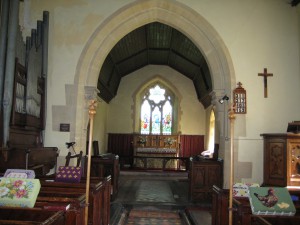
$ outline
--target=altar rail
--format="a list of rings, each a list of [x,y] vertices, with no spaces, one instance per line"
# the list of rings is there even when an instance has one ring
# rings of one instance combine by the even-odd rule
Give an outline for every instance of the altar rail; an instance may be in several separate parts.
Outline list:
[[[167,170],[171,170],[168,168],[166,168],[166,164],[171,160],[176,160],[184,163],[185,168],[181,170],[189,171],[189,167],[190,157],[170,157],[166,156],[162,157],[156,156],[120,156],[120,165],[122,169],[126,168],[126,165],[129,165],[130,168],[134,168],[135,167],[133,162],[134,162],[137,160],[141,160],[143,164],[143,167],[138,169],[150,169],[152,168],[148,168],[148,160],[150,159],[161,160],[162,166],[161,168],[154,168],[156,169],[160,169],[164,171]],[[127,164],[125,163],[129,161],[133,163],[130,164]],[[177,170],[181,169],[178,167],[174,169]]]

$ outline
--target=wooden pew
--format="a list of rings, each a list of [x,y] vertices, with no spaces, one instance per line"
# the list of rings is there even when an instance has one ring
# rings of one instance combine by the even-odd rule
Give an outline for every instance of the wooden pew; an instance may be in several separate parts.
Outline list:
[[[213,187],[212,194],[212,225],[228,225],[229,221],[228,206],[229,208],[229,190],[220,188],[218,186],[214,185]]]
[[[90,179],[90,186],[89,205],[89,209],[88,218],[89,224],[109,225],[110,219],[110,198],[111,178],[109,175],[108,177],[102,178],[95,177]],[[86,180],[83,178],[80,183],[50,182],[45,180],[41,180],[41,192],[50,194],[54,192],[57,193],[70,193],[74,194],[79,193],[85,194]]]
[[[11,225],[64,225],[65,223],[64,211],[51,211],[45,210],[38,208],[19,208],[1,207],[0,212],[0,224]]]
[[[255,217],[252,213],[251,207],[248,198],[233,198],[233,205],[234,211],[233,216],[234,220],[234,224],[251,224],[259,222],[263,224],[267,222],[274,225],[293,225],[300,224],[300,214],[299,210],[297,211],[295,216],[272,215],[258,215],[263,219],[256,219],[255,221]]]
[[[49,178],[40,178],[41,188],[38,196],[36,202],[34,210],[38,209],[42,210],[46,206],[50,204],[53,206],[57,205],[61,205],[63,203],[70,204],[70,209],[64,213],[64,224],[69,225],[83,225],[85,217],[84,218],[85,208],[85,194],[86,182],[85,178],[81,179],[81,183],[67,183],[61,182],[45,181]],[[103,178],[91,178],[90,184],[89,207],[89,211],[88,218],[89,224],[106,225],[110,224],[110,201],[111,181],[111,177],[110,176]],[[21,209],[23,208],[15,208],[15,210]],[[0,207],[0,211],[1,209],[7,207]]]
[[[85,212],[84,208],[85,200],[85,194],[77,193],[63,193],[51,192],[51,193],[40,191],[35,204],[34,208],[26,208],[27,212],[23,212],[25,208],[17,207],[0,207],[0,219],[3,223],[0,222],[0,224],[48,224],[48,217],[53,215],[57,215],[49,221],[54,220],[54,219],[58,221],[57,224],[72,225],[83,225]],[[50,204],[55,207],[62,204],[69,205],[71,207],[67,210],[53,210],[45,209],[45,206],[49,206]],[[2,212],[6,212],[10,215],[13,211],[16,216],[7,217],[6,215],[2,215]],[[46,219],[45,223],[36,223],[32,222],[24,223],[24,221],[35,221],[42,222],[42,219]],[[57,212],[61,211],[62,213],[62,219],[58,217],[61,213],[57,214],[50,212]],[[6,220],[13,220],[13,222],[9,222]]]
[[[91,169],[90,176],[93,177],[100,177],[98,178],[104,177],[111,176],[111,187],[112,185],[111,195],[112,199],[115,199],[118,193],[119,187],[119,176],[120,170],[119,157],[116,155],[108,153],[103,155],[93,156],[91,158]],[[85,157],[85,164],[84,162],[85,168],[87,164],[87,157]],[[86,167],[84,170],[86,173]]]
[[[300,216],[251,216],[251,225],[296,225],[300,224]]]
[[[26,148],[13,148],[6,151],[9,157],[5,158],[6,157],[0,157],[0,172],[4,173],[7,168],[22,169],[27,169],[34,170],[36,175],[41,175],[39,176],[45,175],[49,172],[51,168],[55,167],[57,162],[58,150],[56,147],[36,147]]]
[[[267,225],[268,223],[282,225],[284,224],[289,225],[299,224],[300,218],[300,200],[294,202],[296,209],[296,216],[271,216],[263,215],[257,216],[253,215],[248,198],[242,198],[234,197],[233,200],[233,224],[256,224],[263,225],[261,224]],[[212,221],[212,225],[226,225],[230,222],[228,220],[229,208],[228,210],[229,204],[229,190],[225,190],[220,188],[216,186],[213,186],[213,198]],[[300,196],[300,191],[294,190],[289,190],[290,194]]]
[[[53,189],[52,192],[46,192],[42,190],[40,190],[39,194],[36,201],[35,208],[39,208],[44,209],[44,206],[46,206],[50,204],[53,206],[57,205],[61,205],[62,203],[69,204],[70,204],[70,206],[69,210],[66,210],[64,215],[65,217],[65,225],[82,225],[84,224],[85,214],[85,207],[84,209],[85,201],[85,193],[65,192],[57,192],[57,191]]]

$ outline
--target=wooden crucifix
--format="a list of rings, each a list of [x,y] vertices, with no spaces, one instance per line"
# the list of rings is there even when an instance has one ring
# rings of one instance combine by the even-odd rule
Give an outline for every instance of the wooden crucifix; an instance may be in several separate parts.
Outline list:
[[[264,68],[264,73],[259,73],[258,76],[263,76],[264,78],[264,97],[267,98],[268,96],[268,91],[267,86],[268,88],[267,83],[267,77],[272,76],[274,75],[271,73],[267,73],[267,68]]]

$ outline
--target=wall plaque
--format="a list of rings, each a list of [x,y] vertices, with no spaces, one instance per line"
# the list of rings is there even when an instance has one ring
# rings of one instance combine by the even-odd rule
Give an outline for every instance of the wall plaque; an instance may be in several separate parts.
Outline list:
[[[69,132],[70,130],[70,124],[62,123],[60,125],[60,131],[63,132]]]

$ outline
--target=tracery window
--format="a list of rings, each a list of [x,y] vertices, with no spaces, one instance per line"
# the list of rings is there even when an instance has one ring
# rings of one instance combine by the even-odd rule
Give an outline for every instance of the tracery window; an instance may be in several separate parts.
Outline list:
[[[142,100],[141,105],[141,121],[140,134],[172,134],[173,122],[173,108],[174,101],[172,95],[165,88],[158,84],[149,88],[145,93]]]

